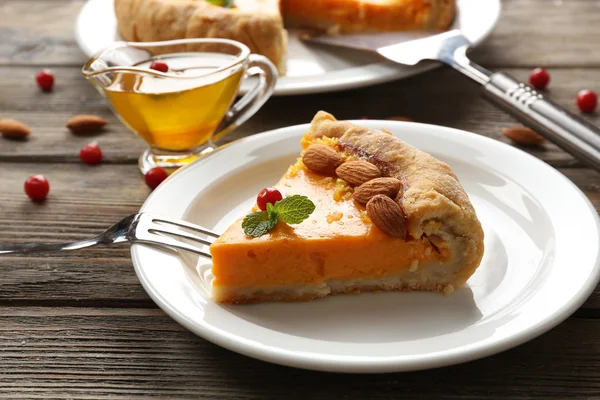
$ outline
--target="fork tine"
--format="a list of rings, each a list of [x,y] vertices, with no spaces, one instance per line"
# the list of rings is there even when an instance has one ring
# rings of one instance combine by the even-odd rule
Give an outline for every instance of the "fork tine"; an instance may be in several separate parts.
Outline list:
[[[167,217],[155,215],[151,215],[152,223],[163,223],[169,225],[173,225],[189,229],[215,238],[219,238],[217,237],[221,236],[203,227],[183,221],[179,220],[174,220]]]
[[[200,255],[209,259],[213,258],[210,253],[202,250],[196,246],[190,245],[181,241],[171,238],[172,237],[161,236],[159,240],[152,240],[147,238],[138,240],[136,242],[153,245],[161,247],[166,247],[178,249],[188,251]]]
[[[170,218],[162,215],[149,213],[142,213],[138,224],[136,228],[136,240],[139,242],[152,244],[174,248],[192,252],[210,259],[212,257],[208,251],[204,251],[202,246],[196,244],[210,246],[215,238],[219,238],[219,235],[205,228],[183,221]],[[207,236],[209,237],[201,237],[194,233],[185,231],[181,229],[187,229]],[[186,239],[194,242],[198,244],[187,243],[180,239]]]
[[[205,245],[211,245],[213,242],[208,240],[192,234],[180,231],[167,227],[162,228],[156,227],[152,227],[148,229],[148,232],[152,234],[159,233],[175,236],[175,237],[187,239],[193,241],[198,242]]]

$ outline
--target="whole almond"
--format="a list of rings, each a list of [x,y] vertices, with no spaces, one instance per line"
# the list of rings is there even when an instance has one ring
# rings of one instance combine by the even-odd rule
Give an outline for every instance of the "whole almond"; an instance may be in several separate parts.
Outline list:
[[[501,130],[502,134],[516,143],[522,145],[539,145],[545,141],[544,137],[543,137],[536,132],[531,129],[523,127],[514,127],[512,128],[506,128]]]
[[[389,197],[381,194],[375,196],[367,203],[366,207],[368,216],[377,228],[378,228],[384,233],[390,236],[400,238],[406,238],[406,225],[404,212],[398,203],[397,203]]]
[[[394,199],[402,187],[401,181],[395,178],[385,178],[377,178],[367,182],[356,188],[352,196],[358,202],[362,204],[367,204],[370,199],[377,195],[384,195]]]
[[[69,120],[65,126],[73,133],[78,134],[83,134],[94,133],[100,131],[107,123],[107,121],[100,117],[93,115],[77,115]]]
[[[31,132],[29,128],[25,125],[19,121],[11,119],[0,119],[0,132],[3,137],[14,139],[27,137]]]
[[[335,171],[338,177],[355,186],[359,186],[373,179],[381,177],[382,174],[378,167],[366,161],[352,161],[341,164]]]
[[[314,144],[309,147],[305,151],[302,159],[304,164],[312,171],[317,173],[331,175],[335,172],[336,168],[342,164],[343,160],[342,158],[335,150],[328,146],[319,144]]]

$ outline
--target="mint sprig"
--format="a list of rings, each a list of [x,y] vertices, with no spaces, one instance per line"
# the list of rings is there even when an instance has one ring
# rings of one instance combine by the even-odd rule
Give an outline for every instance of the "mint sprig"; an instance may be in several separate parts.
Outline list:
[[[267,233],[274,228],[279,220],[289,224],[299,224],[310,216],[315,209],[315,205],[308,197],[299,195],[293,195],[275,203],[275,205],[267,202],[267,211],[262,211],[254,212],[246,216],[242,223],[242,227],[246,235],[253,237],[259,237]]]

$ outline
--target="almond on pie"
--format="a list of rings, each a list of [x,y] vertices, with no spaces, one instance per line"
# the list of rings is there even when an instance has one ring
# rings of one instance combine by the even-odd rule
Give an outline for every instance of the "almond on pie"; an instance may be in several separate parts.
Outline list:
[[[297,27],[323,29],[332,32],[393,31],[428,29],[433,30],[447,30],[454,18],[456,5],[454,0],[235,0],[232,9],[212,4],[206,0],[114,0],[118,31],[125,40],[146,42],[190,38],[226,38],[239,41],[248,46],[253,53],[262,54],[271,60],[283,74],[285,70],[287,39],[285,27]]]
[[[212,244],[213,268],[212,296],[217,301],[227,303],[310,300],[332,294],[371,291],[434,291],[448,294],[465,283],[479,265],[484,251],[482,228],[468,197],[451,168],[446,164],[407,144],[390,134],[337,120],[328,113],[318,112],[301,142],[304,151],[275,186],[284,196],[305,195],[317,206],[309,218],[296,225],[288,225],[281,221],[269,232],[259,237],[250,237],[244,233],[241,218]]]

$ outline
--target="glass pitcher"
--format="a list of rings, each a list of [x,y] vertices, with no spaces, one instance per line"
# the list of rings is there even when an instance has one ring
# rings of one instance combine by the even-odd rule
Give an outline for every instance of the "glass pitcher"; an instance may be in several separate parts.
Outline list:
[[[81,72],[100,92],[109,102],[114,112],[126,126],[147,142],[149,147],[140,157],[139,166],[143,174],[153,167],[160,167],[172,171],[196,159],[202,154],[215,148],[215,142],[250,118],[267,100],[272,93],[278,76],[275,66],[265,57],[251,53],[245,44],[225,39],[183,39],[170,41],[141,43],[119,42],[98,53],[85,64]],[[257,84],[234,104],[241,82],[250,77],[255,77]]]

